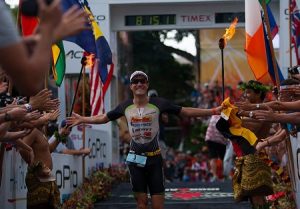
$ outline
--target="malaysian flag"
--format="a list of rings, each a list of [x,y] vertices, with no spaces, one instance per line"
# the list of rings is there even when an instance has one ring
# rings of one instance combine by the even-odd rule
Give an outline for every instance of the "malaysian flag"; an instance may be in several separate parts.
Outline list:
[[[295,48],[295,52],[298,66],[300,63],[300,48],[299,50],[300,44],[300,13],[297,6],[296,0],[291,0],[290,3],[290,9],[291,15],[290,13],[291,23],[291,42],[293,46]]]
[[[99,75],[98,66],[99,66],[98,59],[93,59],[93,63],[90,69],[90,100],[91,112],[91,116],[92,116],[105,113],[104,112],[104,97],[103,93],[102,88],[103,85]]]

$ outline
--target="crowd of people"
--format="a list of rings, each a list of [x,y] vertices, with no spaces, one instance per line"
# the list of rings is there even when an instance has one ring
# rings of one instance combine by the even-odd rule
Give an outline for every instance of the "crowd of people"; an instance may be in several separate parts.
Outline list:
[[[288,156],[286,143],[288,139],[287,129],[291,135],[297,133],[297,129],[295,125],[288,125],[288,129],[281,123],[298,123],[297,117],[299,113],[276,113],[277,110],[286,111],[298,111],[299,108],[297,100],[300,80],[298,74],[294,74],[281,83],[281,90],[277,91],[276,87],[272,88],[257,81],[241,82],[234,91],[228,87],[226,95],[230,98],[222,102],[221,96],[222,90],[217,84],[212,86],[204,85],[201,91],[191,94],[196,107],[201,107],[210,108],[218,106],[222,103],[222,116],[219,114],[214,114],[208,117],[198,118],[208,124],[208,127],[205,134],[205,145],[197,153],[192,153],[188,150],[184,151],[170,147],[166,147],[166,153],[164,156],[164,174],[167,181],[204,182],[224,181],[224,179],[232,179],[234,184],[234,196],[237,201],[241,201],[246,199],[250,200],[254,208],[268,208],[270,204],[266,202],[266,197],[277,191],[272,188],[277,188],[275,184],[280,184],[284,185],[281,192],[285,192],[290,206],[286,208],[295,208],[295,203],[292,197],[290,188],[291,184],[287,170]],[[121,152],[126,155],[131,150],[129,146],[125,147],[125,151]]]
[[[45,89],[43,90],[48,73],[51,60],[51,48],[54,43],[79,32],[90,28],[88,18],[85,12],[76,6],[72,7],[65,12],[62,11],[60,0],[53,0],[50,5],[43,1],[38,0],[36,5],[39,24],[32,35],[25,37],[20,36],[10,11],[4,1],[0,1],[0,21],[1,25],[0,34],[0,68],[1,66],[0,87],[1,100],[0,117],[1,122],[0,129],[0,135],[1,147],[4,147],[6,143],[16,147],[22,157],[28,165],[28,169],[26,174],[27,200],[27,208],[47,208],[52,209],[60,207],[60,197],[55,178],[51,172],[53,165],[51,154],[60,145],[64,146],[58,152],[73,154],[87,154],[91,151],[85,148],[75,152],[74,147],[68,147],[69,126],[61,126],[52,137],[50,143],[47,138],[51,136],[46,136],[46,128],[50,122],[55,121],[60,114],[59,107],[59,101],[52,98],[52,91]],[[13,86],[18,93],[16,98],[11,96]],[[3,165],[3,153],[5,149],[1,149],[1,155],[0,164]]]

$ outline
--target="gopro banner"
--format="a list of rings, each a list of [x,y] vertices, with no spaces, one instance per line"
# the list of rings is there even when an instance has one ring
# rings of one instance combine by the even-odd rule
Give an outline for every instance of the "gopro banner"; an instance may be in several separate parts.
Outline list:
[[[108,167],[111,161],[110,161],[108,153],[108,133],[104,131],[92,129],[86,129],[85,146],[91,149],[91,153],[87,156],[85,158],[85,174],[86,176],[90,176],[93,171],[106,167]]]

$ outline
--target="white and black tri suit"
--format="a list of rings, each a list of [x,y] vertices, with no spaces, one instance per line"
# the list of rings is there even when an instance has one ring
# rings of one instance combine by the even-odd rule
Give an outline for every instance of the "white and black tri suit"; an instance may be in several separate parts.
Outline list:
[[[159,138],[159,118],[162,113],[174,114],[178,115],[180,112],[182,107],[176,105],[165,99],[158,97],[150,97],[147,105],[141,108],[139,108],[134,104],[132,99],[126,101],[120,104],[113,110],[107,113],[108,120],[116,120],[122,116],[126,117],[130,134],[132,139],[130,143],[130,150],[136,154],[142,154],[148,156],[145,167],[139,167],[135,165],[129,165],[131,180],[134,192],[140,192],[147,193],[147,188],[148,186],[151,194],[159,194],[164,192],[164,187],[162,165],[162,159],[158,142]]]

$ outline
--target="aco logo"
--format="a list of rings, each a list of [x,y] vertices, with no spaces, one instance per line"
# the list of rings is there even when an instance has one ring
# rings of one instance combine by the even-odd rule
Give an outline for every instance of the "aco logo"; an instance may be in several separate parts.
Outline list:
[[[66,53],[66,57],[72,59],[81,59],[83,56],[83,51],[80,51],[70,50]]]

